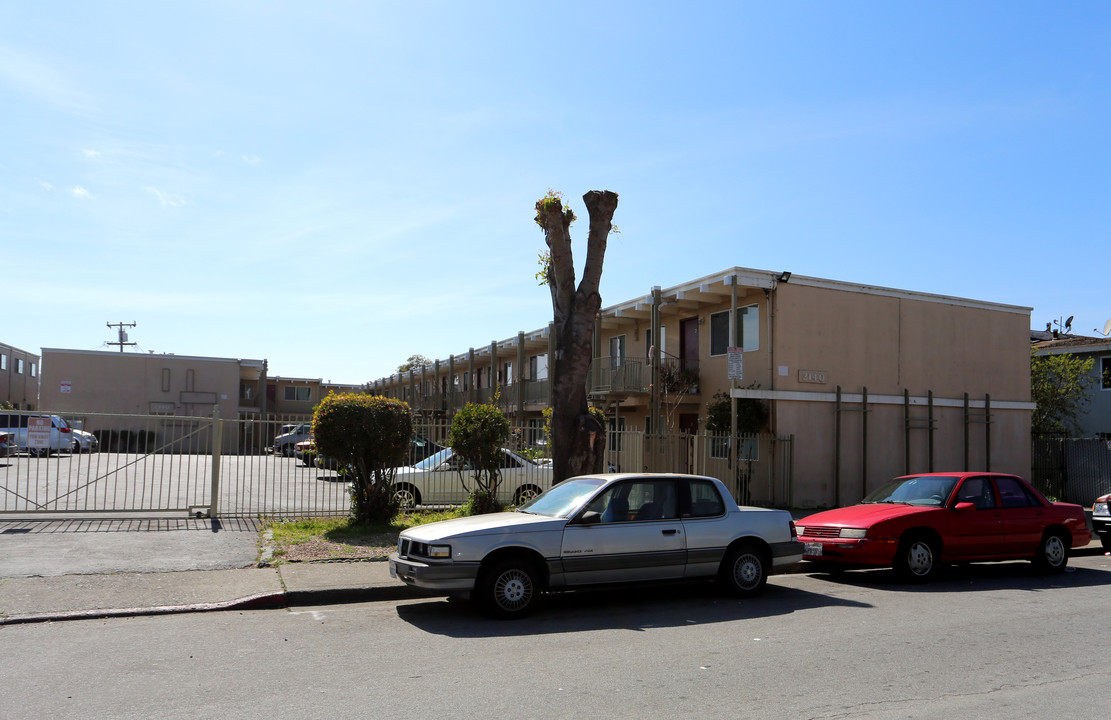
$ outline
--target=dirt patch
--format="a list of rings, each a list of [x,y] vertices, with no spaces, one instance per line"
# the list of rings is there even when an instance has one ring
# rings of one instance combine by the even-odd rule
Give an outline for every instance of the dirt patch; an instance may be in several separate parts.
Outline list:
[[[306,562],[332,560],[385,558],[396,549],[398,537],[397,533],[383,533],[369,536],[349,539],[344,542],[335,542],[322,537],[294,544],[286,544],[274,543],[273,560],[281,562]]]

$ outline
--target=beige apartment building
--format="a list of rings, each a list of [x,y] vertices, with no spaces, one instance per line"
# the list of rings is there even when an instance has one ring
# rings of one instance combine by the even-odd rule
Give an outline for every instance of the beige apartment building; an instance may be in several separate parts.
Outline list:
[[[736,267],[670,288],[652,288],[647,295],[602,309],[598,320],[590,387],[591,400],[607,411],[611,429],[702,433],[709,404],[716,394],[766,401],[770,414],[768,433],[790,440],[790,457],[765,452],[758,463],[787,465],[770,472],[787,477],[788,491],[764,496],[764,501],[806,507],[846,504],[900,474],[965,469],[1002,471],[1030,475],[1029,308]],[[493,396],[511,417],[538,433],[548,398],[547,359],[554,351],[550,330],[545,328],[477,347],[422,368],[372,381],[370,391],[407,400],[420,417],[448,417],[466,401],[485,402]]]

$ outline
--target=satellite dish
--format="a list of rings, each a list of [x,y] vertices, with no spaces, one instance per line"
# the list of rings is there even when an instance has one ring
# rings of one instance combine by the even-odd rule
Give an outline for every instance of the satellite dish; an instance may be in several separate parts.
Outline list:
[[[1109,319],[1105,325],[1102,334],[1105,336],[1111,335],[1111,319]]]
[[[1069,316],[1065,323],[1065,331],[1067,332],[1071,331],[1071,327],[1074,317],[1075,316]]]

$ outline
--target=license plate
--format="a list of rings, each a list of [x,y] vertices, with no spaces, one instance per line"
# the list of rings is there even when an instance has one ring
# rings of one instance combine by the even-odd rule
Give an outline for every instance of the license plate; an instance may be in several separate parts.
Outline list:
[[[389,574],[392,579],[397,579],[397,574],[395,565],[390,562],[389,569]]]
[[[822,554],[823,547],[822,543],[808,542],[804,544],[804,554],[810,556],[821,556]]]

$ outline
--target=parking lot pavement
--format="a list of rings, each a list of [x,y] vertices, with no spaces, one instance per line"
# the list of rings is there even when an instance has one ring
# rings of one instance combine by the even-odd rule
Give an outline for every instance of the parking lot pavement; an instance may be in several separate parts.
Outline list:
[[[0,520],[0,578],[10,578],[80,574],[142,573],[242,568],[256,565],[259,556],[257,522],[247,519],[152,518],[114,519],[79,518],[67,520],[39,520],[22,518]]]

